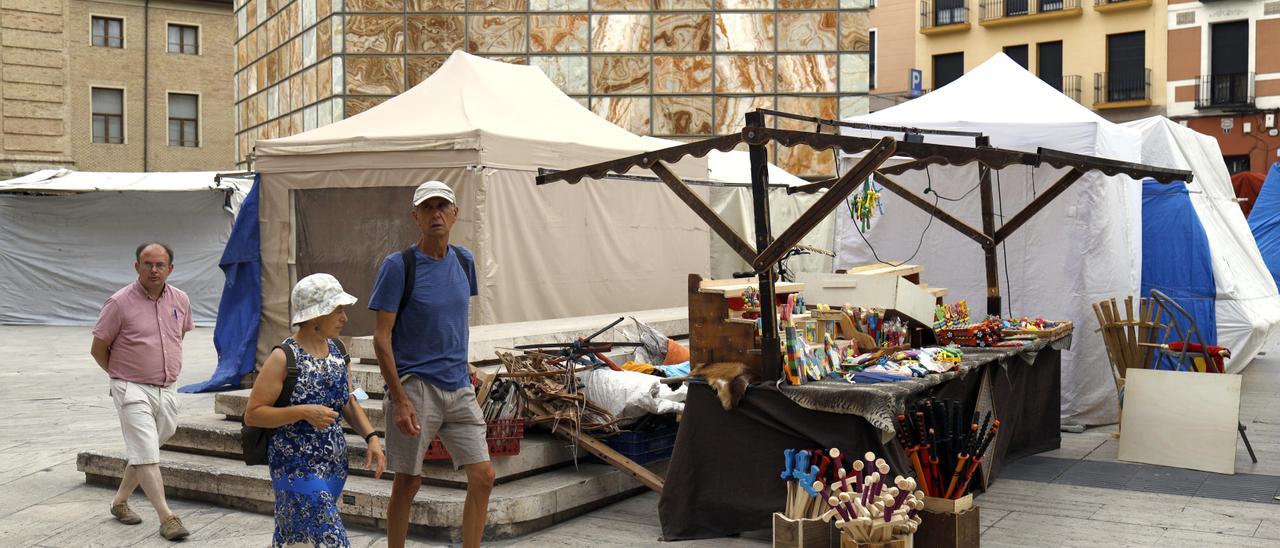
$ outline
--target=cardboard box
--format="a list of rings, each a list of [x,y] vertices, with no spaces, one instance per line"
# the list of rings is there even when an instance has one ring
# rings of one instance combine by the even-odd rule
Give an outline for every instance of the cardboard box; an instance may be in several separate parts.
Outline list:
[[[805,302],[827,304],[834,308],[839,308],[846,304],[864,308],[894,309],[927,326],[932,326],[936,307],[936,298],[926,290],[898,276],[888,276],[798,272],[796,281],[804,284]]]
[[[792,520],[781,513],[773,513],[773,548],[835,548],[840,545],[837,539],[838,533],[829,520],[809,519]]]

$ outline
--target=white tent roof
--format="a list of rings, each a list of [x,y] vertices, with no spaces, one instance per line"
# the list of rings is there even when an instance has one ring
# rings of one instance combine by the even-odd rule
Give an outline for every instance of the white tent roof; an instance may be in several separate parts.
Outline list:
[[[1114,387],[1101,338],[1089,327],[1097,324],[1090,305],[1108,298],[1137,294],[1141,285],[1141,186],[1127,177],[1109,177],[1091,171],[1002,244],[999,276],[1005,314],[1010,306],[1014,315],[1073,321],[1076,326],[1074,347],[1062,357],[1062,417],[1085,424],[1103,424],[1116,421],[1117,409]],[[1041,147],[1132,162],[1141,161],[1140,132],[1113,124],[1055,90],[1001,53],[944,87],[912,101],[847,121],[884,125],[982,132],[995,147],[1028,151]],[[884,214],[876,217],[864,241],[848,215],[840,216],[837,231],[837,268],[874,261],[874,254],[887,261],[907,260],[925,267],[923,278],[932,286],[947,287],[953,300],[967,299],[973,311],[984,312],[986,285],[981,247],[938,222],[890,192],[881,194]],[[971,226],[982,226],[976,163],[965,166],[932,166],[927,170],[912,171],[894,178],[928,200],[948,198],[938,205]],[[1006,220],[1066,173],[1046,166],[1014,166],[995,172],[997,202]],[[973,146],[974,139],[925,135],[925,142]],[[873,136],[893,133],[844,130],[848,134]],[[930,186],[936,194],[924,194]]]
[[[1142,132],[1142,158],[1144,163],[1193,171],[1193,181],[1188,186],[1190,201],[1207,235],[1217,293],[1215,303],[1218,344],[1232,349],[1232,356],[1226,363],[1228,372],[1239,372],[1256,356],[1272,333],[1280,326],[1280,296],[1246,220],[1236,201],[1229,173],[1216,140],[1160,116],[1156,116],[1124,124]]]
[[[382,152],[435,151],[480,151],[476,163],[493,167],[534,169],[538,167],[571,168],[653,150],[653,144],[599,117],[562,92],[538,67],[508,64],[457,51],[434,73],[419,85],[356,116],[298,135],[258,142],[256,152],[264,161],[264,172],[273,156]],[[705,178],[705,162],[701,174],[692,174]],[[680,165],[699,165],[695,160]]]
[[[0,182],[0,192],[42,192],[75,193],[103,191],[128,191],[161,192],[215,190],[247,191],[251,180],[228,177],[217,178],[219,172],[85,172],[62,169],[51,169],[38,171],[24,176]]]

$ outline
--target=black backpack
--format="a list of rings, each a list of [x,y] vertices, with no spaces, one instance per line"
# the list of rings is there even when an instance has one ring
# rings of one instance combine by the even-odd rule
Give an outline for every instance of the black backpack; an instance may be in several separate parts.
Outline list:
[[[399,322],[403,312],[410,301],[416,280],[416,258],[414,252],[417,243],[399,251],[404,265],[404,284],[395,322],[392,329],[394,333],[395,327]],[[453,249],[455,256],[468,279],[469,286],[472,273],[463,257],[459,247],[449,243],[449,248]]]
[[[242,418],[241,440],[243,460],[248,465],[268,464],[268,447],[275,428],[263,428],[245,425]],[[289,405],[289,401],[296,386],[298,374],[298,368],[295,355],[289,346],[281,344],[275,347],[283,350],[285,354],[287,372],[279,395],[273,407],[284,407]],[[348,365],[350,360],[344,344],[338,338],[330,339],[338,349],[339,355]]]

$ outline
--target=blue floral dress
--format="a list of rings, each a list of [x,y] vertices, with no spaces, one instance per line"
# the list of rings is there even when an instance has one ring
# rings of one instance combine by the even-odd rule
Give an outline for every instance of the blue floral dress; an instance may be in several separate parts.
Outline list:
[[[323,430],[318,430],[305,420],[276,428],[268,450],[269,467],[275,494],[275,527],[272,546],[283,546],[296,543],[313,545],[317,547],[350,547],[337,505],[347,476],[348,462],[346,442],[340,416],[336,422]],[[292,351],[296,358],[298,370],[297,382],[289,401],[291,405],[310,404],[324,405],[340,413],[348,399],[347,367],[335,344],[330,340],[328,358],[318,358],[309,354],[291,337],[281,343]]]

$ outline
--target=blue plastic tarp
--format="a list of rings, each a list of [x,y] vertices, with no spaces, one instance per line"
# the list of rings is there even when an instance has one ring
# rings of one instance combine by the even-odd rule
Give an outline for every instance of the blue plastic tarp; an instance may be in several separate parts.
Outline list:
[[[225,275],[224,289],[220,301],[214,335],[214,343],[218,356],[218,363],[212,378],[207,381],[181,387],[180,392],[191,393],[233,390],[241,388],[241,377],[255,369],[256,348],[261,311],[261,267],[259,213],[259,176],[248,194],[239,211],[219,264]]]
[[[1162,184],[1147,179],[1143,183],[1142,206],[1142,275],[1141,290],[1144,297],[1153,289],[1160,290],[1179,304],[1193,317],[1203,340],[1198,342],[1208,345],[1217,345],[1217,327],[1215,307],[1216,287],[1208,238],[1188,195],[1185,183]],[[1176,362],[1170,358],[1157,369],[1176,369]],[[1190,329],[1190,325],[1182,325],[1183,333]]]
[[[1280,283],[1280,163],[1276,163],[1270,169],[1248,219],[1248,223],[1261,253],[1263,259],[1274,280]]]

